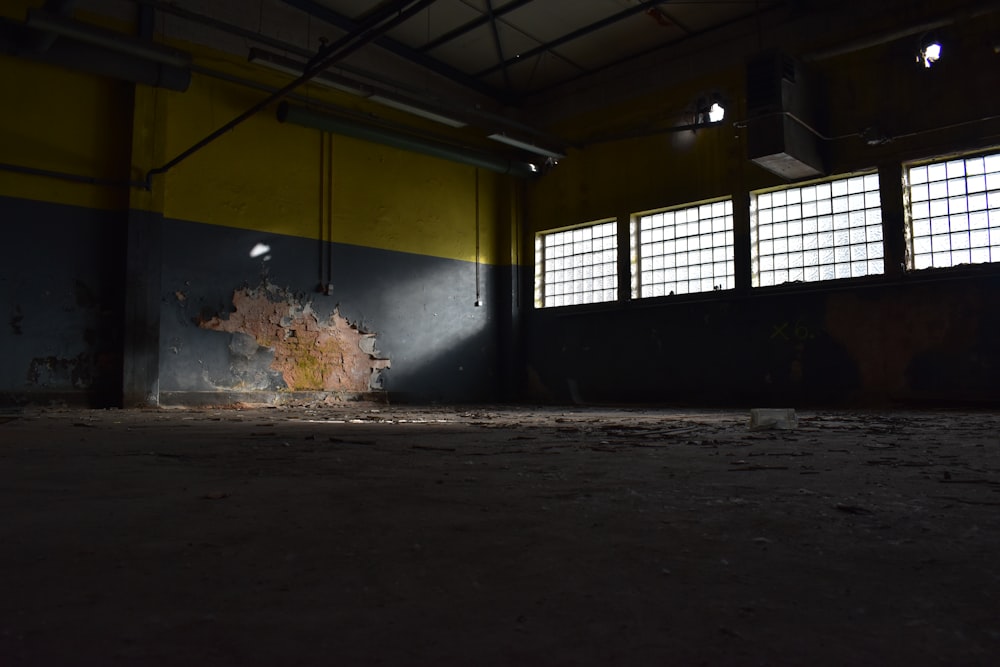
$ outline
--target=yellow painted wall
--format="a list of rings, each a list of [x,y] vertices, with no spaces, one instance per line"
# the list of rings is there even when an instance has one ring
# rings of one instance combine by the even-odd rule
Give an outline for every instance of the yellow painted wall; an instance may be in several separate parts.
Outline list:
[[[632,100],[595,112],[586,113],[564,121],[551,129],[577,146],[550,172],[528,187],[526,218],[529,233],[729,195],[740,164],[742,144],[729,123],[694,131],[670,132],[669,128],[692,123],[697,99],[714,90],[723,91],[730,100],[730,119],[738,110],[740,99],[737,72],[724,72],[711,79]],[[620,138],[632,132],[645,134],[634,138]]]
[[[329,136],[318,130],[278,122],[271,106],[172,169],[153,184],[164,188],[164,215],[171,218],[313,238],[377,248],[470,261],[476,260],[476,169],[466,165],[336,135]],[[266,96],[265,92],[195,73],[186,92],[166,92],[165,157],[171,159]],[[507,208],[497,203],[509,193],[510,178],[481,169],[479,179],[480,262],[506,263],[496,245],[499,214]],[[197,63],[232,76],[253,80],[277,88],[289,82],[290,76],[188,43],[174,45],[192,52]],[[309,83],[297,91],[324,102],[364,113],[364,100]]]
[[[43,0],[7,0],[4,2],[0,3],[0,16],[16,20],[24,20],[26,9],[39,7],[43,4]]]
[[[476,260],[476,171],[473,167],[337,136],[276,121],[273,107],[255,116],[153,181],[153,194],[128,189],[90,186],[0,171],[0,194],[95,208],[145,208],[178,219],[470,261]],[[19,91],[0,104],[0,162],[108,179],[141,180],[150,165],[163,164],[263,98],[266,93],[202,74],[193,74],[190,88],[185,93],[143,88],[136,97],[133,85],[0,55],[0,83],[5,91]],[[479,260],[486,263],[506,263],[498,247],[498,218],[510,209],[500,201],[509,195],[510,178],[481,170],[478,181]],[[277,87],[289,78],[238,58],[189,44],[174,45],[193,52],[196,64]],[[317,86],[307,86],[299,91],[335,104],[356,105],[357,101]],[[41,5],[23,0],[4,7],[4,14],[18,21],[24,18],[24,9]],[[133,130],[141,135],[141,156],[132,149]]]
[[[165,188],[164,213],[167,217],[312,238],[324,234],[326,197],[332,196],[332,241],[471,261],[475,259],[476,184],[474,167],[335,135],[332,142],[331,176],[324,177],[327,140],[321,131],[278,122],[270,108],[237,127],[154,181],[154,187]],[[263,93],[197,74],[185,93],[169,93],[167,100],[166,155],[172,158],[264,97]],[[497,260],[494,241],[497,204],[504,178],[489,172],[479,172],[479,194],[481,260],[490,264]]]
[[[81,176],[127,180],[133,92],[128,84],[7,56],[0,55],[0,87],[5,93],[0,109],[0,162],[38,169],[65,172]],[[0,195],[103,209],[123,208],[127,203],[128,191],[123,188],[102,187],[0,171]]]

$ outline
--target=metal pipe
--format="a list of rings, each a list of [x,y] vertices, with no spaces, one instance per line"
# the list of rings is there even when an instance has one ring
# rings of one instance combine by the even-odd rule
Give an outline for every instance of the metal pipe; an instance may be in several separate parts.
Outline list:
[[[15,54],[27,59],[110,78],[183,92],[190,84],[191,74],[189,70],[135,58],[123,58],[121,53],[102,47],[72,40],[56,40],[49,49],[41,53],[18,49],[25,31],[23,24],[10,22],[0,18],[0,52]]]
[[[334,63],[356,51],[386,31],[407,20],[415,13],[432,4],[436,0],[400,0],[377,12],[372,19],[364,22],[358,32],[347,35],[321,50],[307,67],[303,74],[245,111],[163,165],[148,171],[145,177],[145,185],[148,190],[152,187],[152,179],[154,175],[164,174],[176,165],[238,126],[268,106],[286,97],[297,88],[306,83],[325,70]]]
[[[426,155],[486,169],[498,173],[527,178],[538,176],[540,170],[533,164],[508,159],[472,149],[456,146],[325,114],[283,102],[278,108],[277,117],[280,122],[287,122]]]
[[[824,50],[805,54],[800,58],[804,62],[816,62],[855,52],[895,41],[901,39],[918,35],[949,26],[961,20],[972,20],[1000,10],[1000,2],[994,1],[986,3],[974,2],[941,18],[897,29],[877,35],[863,38]]]
[[[433,58],[420,51],[382,34],[375,40],[376,44],[397,56],[428,69],[439,75],[497,101],[508,103],[512,101],[507,93],[495,89],[478,78]],[[312,0],[282,0],[283,2],[332,25],[349,32],[355,31],[358,26],[357,22],[335,11],[328,6]]]
[[[30,9],[27,14],[26,25],[31,28],[68,37],[75,40],[100,46],[147,60],[178,67],[185,67],[191,64],[191,54],[162,46],[152,42],[113,31],[103,29],[41,10]]]
[[[164,0],[133,0],[141,7],[146,7],[252,41],[261,43],[279,51],[306,59],[311,58],[314,53],[296,45],[201,14],[184,9]],[[452,112],[464,114],[486,123],[514,130],[526,131],[550,143],[558,145],[567,143],[563,139],[544,134],[537,128],[478,106],[463,106],[451,106]],[[371,71],[365,70],[344,62],[339,62],[336,69],[360,78],[343,80],[352,82],[359,87],[365,86],[370,81],[408,95],[426,94],[425,90]],[[494,7],[494,15],[498,16],[532,0],[513,0],[501,7]],[[192,66],[194,73],[203,71],[197,66]],[[426,44],[420,51],[429,50]],[[274,92],[274,88],[267,88],[268,92]],[[299,74],[301,69],[293,73]],[[483,17],[483,22],[489,20]]]
[[[144,187],[142,182],[85,176],[75,174],[6,163],[0,163],[0,170],[13,173],[31,175],[105,187],[127,188],[132,187]]]
[[[31,51],[38,53],[42,53],[49,49],[58,37],[57,33],[49,31],[38,33],[28,44],[26,48]],[[69,16],[72,12],[78,0],[48,0],[44,5],[43,9],[53,14],[61,16]]]

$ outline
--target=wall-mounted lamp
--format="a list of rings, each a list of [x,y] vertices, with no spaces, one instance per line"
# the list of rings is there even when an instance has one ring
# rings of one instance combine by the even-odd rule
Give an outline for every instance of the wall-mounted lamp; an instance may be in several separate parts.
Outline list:
[[[714,102],[709,109],[707,115],[709,122],[714,123],[721,122],[725,116],[725,108],[718,102]]]
[[[925,68],[930,68],[939,60],[942,54],[942,46],[939,40],[935,38],[929,38],[925,36],[920,43],[916,58],[916,62],[920,64]]]
[[[552,149],[539,146],[530,142],[512,137],[504,133],[489,134],[488,138],[517,148],[556,160],[566,157],[565,153]]]
[[[726,108],[721,96],[717,94],[698,100],[695,122],[696,125],[707,125],[720,123],[724,120],[726,113]]]

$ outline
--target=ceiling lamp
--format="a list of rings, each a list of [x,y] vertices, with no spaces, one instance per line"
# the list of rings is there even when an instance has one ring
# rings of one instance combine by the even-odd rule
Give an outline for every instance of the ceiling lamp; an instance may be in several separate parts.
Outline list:
[[[374,91],[349,79],[323,72],[310,79],[313,83],[354,95],[365,97],[370,101],[455,128],[465,127],[467,123],[426,108],[417,106],[383,94],[373,94]],[[308,64],[257,48],[250,48],[248,62],[259,64],[295,76],[301,76]]]
[[[714,102],[708,110],[707,114],[708,122],[713,123],[721,122],[725,117],[726,109],[718,102]]]
[[[719,92],[714,92],[698,99],[695,104],[695,112],[693,122],[695,126],[713,125],[722,122],[726,114],[726,107],[722,96]]]
[[[251,48],[248,57],[248,62],[265,66],[271,69],[298,77],[302,75],[308,64],[257,48]],[[324,72],[312,78],[309,82],[354,95],[368,97],[371,93],[361,86],[337,76]]]
[[[419,107],[382,95],[372,95],[369,100],[377,103],[451,127],[457,128],[467,127],[467,123],[436,112],[425,108]]]
[[[560,159],[566,157],[565,153],[539,146],[533,143],[510,136],[504,133],[489,134],[488,138],[523,150],[554,159]]]
[[[922,64],[924,68],[930,68],[940,59],[942,51],[942,44],[936,39],[924,39],[921,43],[916,59],[918,63]]]

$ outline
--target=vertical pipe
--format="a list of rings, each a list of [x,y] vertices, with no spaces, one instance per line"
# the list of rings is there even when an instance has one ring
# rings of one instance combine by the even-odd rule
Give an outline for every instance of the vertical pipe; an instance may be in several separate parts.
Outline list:
[[[327,159],[326,172],[327,199],[326,206],[327,216],[326,225],[327,247],[327,268],[326,272],[327,281],[324,293],[329,297],[334,282],[333,275],[333,231],[334,207],[333,188],[334,183],[333,174],[333,157],[334,135],[326,132],[327,142],[327,148],[326,153]]]
[[[319,176],[317,224],[318,228],[318,276],[317,291],[322,293],[326,291],[328,282],[325,275],[326,257],[326,244],[325,240],[326,218],[325,206],[326,198],[326,158],[325,154],[326,148],[326,132],[319,131],[319,163],[318,168]]]
[[[480,206],[479,183],[479,169],[474,167],[475,183],[475,284],[476,297],[475,304],[478,307],[482,305],[481,298],[480,267]]]
[[[730,144],[729,171],[732,185],[734,248],[734,290],[736,294],[749,294],[752,288],[750,195],[746,171],[749,163],[747,159],[746,128],[738,129],[734,127],[734,136]],[[745,98],[740,97],[733,102],[739,117],[743,117],[746,112]]]

